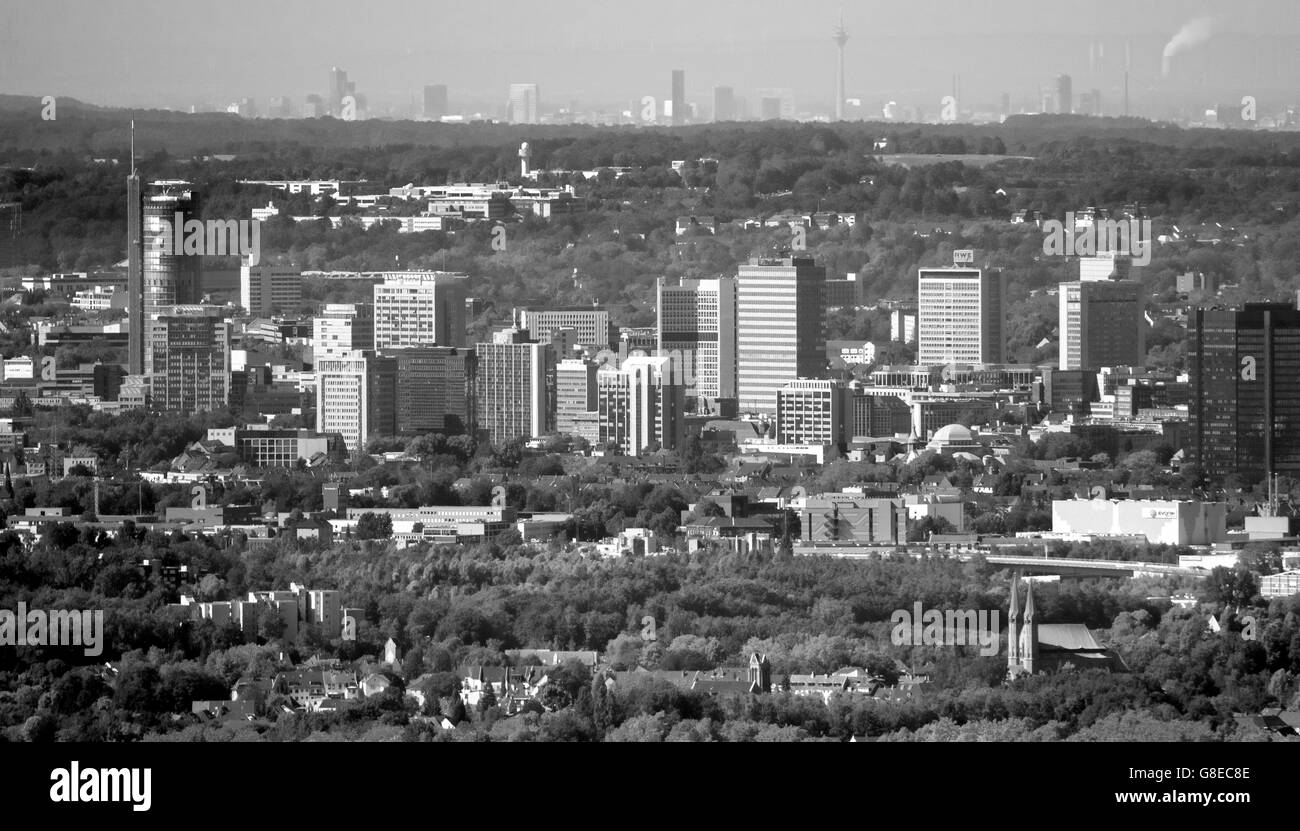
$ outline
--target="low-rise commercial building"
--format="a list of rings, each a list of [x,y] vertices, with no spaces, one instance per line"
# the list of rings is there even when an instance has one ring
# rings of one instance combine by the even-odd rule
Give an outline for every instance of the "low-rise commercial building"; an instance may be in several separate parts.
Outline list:
[[[1222,503],[1163,500],[1053,500],[1053,533],[1070,533],[1108,535],[1144,535],[1150,544],[1191,545],[1210,545],[1227,540],[1226,523],[1227,506]]]

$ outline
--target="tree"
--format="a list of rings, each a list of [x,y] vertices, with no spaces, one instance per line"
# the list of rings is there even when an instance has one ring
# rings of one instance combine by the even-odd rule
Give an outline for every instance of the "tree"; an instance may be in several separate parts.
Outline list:
[[[478,701],[477,710],[481,715],[491,708],[496,707],[498,703],[492,683],[485,683],[483,691]]]
[[[25,390],[20,389],[15,396],[11,409],[11,415],[15,418],[20,418],[31,417],[34,413],[34,407],[28,395]]]
[[[908,542],[927,542],[932,534],[954,534],[956,530],[948,520],[942,517],[925,516],[909,528],[907,535]]]
[[[1258,593],[1258,582],[1255,576],[1240,566],[1235,569],[1220,567],[1214,568],[1206,579],[1201,594],[1201,599],[1206,602],[1237,606],[1248,605],[1253,597]]]
[[[613,725],[614,717],[612,700],[604,676],[598,674],[593,680],[591,687],[591,718],[598,737],[604,735]]]
[[[392,523],[391,516],[387,514],[377,514],[370,512],[365,512],[359,517],[356,529],[358,539],[366,540],[375,539],[389,539],[392,534]]]
[[[514,440],[493,451],[492,458],[492,465],[497,468],[506,469],[518,468],[522,460],[523,446],[522,440]]]
[[[447,719],[454,725],[458,725],[467,720],[467,715],[465,707],[461,697],[458,692],[452,695],[451,705],[446,715]]]

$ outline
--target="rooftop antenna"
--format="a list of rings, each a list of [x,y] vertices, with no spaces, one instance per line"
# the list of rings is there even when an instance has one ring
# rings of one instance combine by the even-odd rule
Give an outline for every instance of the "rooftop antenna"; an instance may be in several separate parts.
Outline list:
[[[130,123],[130,152],[131,156],[130,161],[130,176],[136,176],[135,163],[134,140],[134,120],[132,116]]]

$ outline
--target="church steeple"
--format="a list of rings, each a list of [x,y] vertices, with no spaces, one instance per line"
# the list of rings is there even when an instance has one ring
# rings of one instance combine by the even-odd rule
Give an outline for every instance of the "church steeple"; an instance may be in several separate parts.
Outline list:
[[[1024,614],[1024,625],[1021,631],[1020,662],[1025,673],[1033,673],[1035,661],[1038,651],[1038,643],[1037,628],[1032,590],[1032,581],[1027,581],[1027,595]]]
[[[1008,674],[1013,677],[1019,671],[1019,635],[1018,622],[1019,614],[1018,594],[1019,574],[1013,574],[1011,585],[1008,631],[1007,638],[1008,662]]]

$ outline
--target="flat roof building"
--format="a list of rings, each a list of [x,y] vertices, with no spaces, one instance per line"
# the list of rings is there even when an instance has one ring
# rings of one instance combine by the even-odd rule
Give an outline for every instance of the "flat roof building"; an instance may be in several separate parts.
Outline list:
[[[790,381],[823,376],[825,367],[826,314],[825,309],[825,268],[816,265],[811,256],[794,254],[781,258],[757,258],[739,267],[737,281],[737,345],[739,410],[775,415],[778,390]]]
[[[923,268],[918,270],[918,365],[933,365],[957,363],[979,364],[1004,362],[1005,352],[1004,311],[1005,277],[1000,271],[955,267],[951,268]]]

